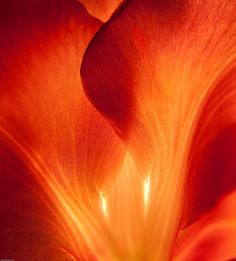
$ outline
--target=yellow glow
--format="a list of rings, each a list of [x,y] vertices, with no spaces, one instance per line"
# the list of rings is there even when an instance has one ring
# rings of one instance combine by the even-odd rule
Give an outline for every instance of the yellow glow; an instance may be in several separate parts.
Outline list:
[[[107,201],[105,196],[101,193],[100,192],[101,204],[103,213],[106,218],[107,218],[108,214],[107,209]]]
[[[150,191],[150,176],[149,176],[145,179],[144,184],[144,201],[145,209],[146,209],[148,204]]]

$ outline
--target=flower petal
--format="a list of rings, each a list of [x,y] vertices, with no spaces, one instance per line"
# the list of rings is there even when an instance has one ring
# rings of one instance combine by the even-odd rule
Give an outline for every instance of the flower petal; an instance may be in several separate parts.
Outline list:
[[[175,261],[194,261],[201,260],[206,261],[235,260],[236,256],[236,214],[235,210],[236,194],[235,190],[231,194],[226,197],[222,198],[216,208],[208,215],[187,229],[182,231],[180,235],[180,240],[179,246],[175,248],[175,257],[172,259]]]
[[[213,0],[151,1],[126,1],[119,12],[111,18],[96,35],[86,51],[81,68],[82,80],[87,95],[96,107],[108,118],[120,136],[126,141],[143,177],[151,176],[150,182],[152,186],[151,197],[147,234],[149,241],[147,248],[150,260],[166,260],[175,234],[182,206],[182,194],[186,176],[187,157],[191,141],[194,137],[192,133],[206,96],[214,87],[216,80],[226,67],[230,67],[235,58],[236,48],[236,27],[234,22],[236,17],[236,4],[229,0],[219,3]]]
[[[235,5],[229,1],[225,1],[225,5],[220,7],[216,4],[211,7],[211,1],[206,2],[182,1],[140,1],[127,1],[122,8],[97,34],[88,48],[84,58],[81,71],[85,90],[89,98],[100,111],[110,118],[111,123],[118,129],[125,138],[132,141],[142,163],[152,161],[162,145],[163,140],[174,143],[179,141],[178,135],[185,122],[189,119],[190,109],[196,111],[202,101],[202,96],[210,88],[209,84],[216,74],[229,60],[235,54],[234,17]],[[216,31],[214,25],[216,21],[223,25]],[[196,62],[198,57],[201,57],[201,62]],[[175,149],[179,144],[173,144]],[[202,29],[207,26],[207,30]],[[224,33],[224,38],[220,36]],[[189,108],[191,104],[195,105]]]
[[[236,87],[236,64],[232,64],[228,71],[222,72],[218,80],[212,90],[205,99],[205,103],[200,111],[194,132],[191,146],[189,151],[187,170],[188,174],[185,187],[185,210],[182,216],[182,227],[185,227],[195,221],[204,214],[215,206],[222,196],[226,195],[236,188],[236,164],[235,160],[236,148]]]
[[[106,190],[109,180],[113,178],[123,159],[123,147],[120,141],[108,123],[104,120],[88,101],[82,90],[79,72],[81,62],[84,51],[88,43],[101,24],[89,15],[83,6],[76,1],[70,0],[55,1],[41,1],[14,0],[0,2],[0,77],[1,81],[0,98],[0,141],[1,145],[0,160],[0,210],[2,214],[0,218],[1,257],[7,256],[19,260],[56,260],[69,255],[72,259],[81,257],[90,259],[88,253],[92,251],[97,242],[98,232],[94,227],[98,227],[100,208],[94,203],[100,200],[98,193]],[[92,217],[88,207],[94,209]],[[88,237],[92,233],[94,238]]]
[[[98,18],[102,20],[103,21],[107,21],[110,17],[114,11],[119,5],[122,1],[123,0],[80,0],[81,4],[82,2],[88,10],[93,16]]]

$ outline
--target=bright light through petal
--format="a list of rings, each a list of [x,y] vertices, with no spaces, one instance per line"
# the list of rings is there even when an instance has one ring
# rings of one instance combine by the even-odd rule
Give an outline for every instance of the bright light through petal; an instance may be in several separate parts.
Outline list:
[[[144,184],[144,201],[145,209],[147,209],[149,199],[150,189],[150,176],[149,176],[145,179]]]
[[[101,203],[102,210],[105,217],[106,219],[108,215],[107,205],[107,201],[105,196],[103,195],[105,194],[100,193]]]
[[[61,260],[104,261],[170,261],[233,260],[236,255],[236,52],[236,0],[215,0],[55,0],[12,0],[0,2],[0,234],[0,261],[4,256],[18,260],[32,260],[57,261]],[[107,22],[103,24],[99,19]]]

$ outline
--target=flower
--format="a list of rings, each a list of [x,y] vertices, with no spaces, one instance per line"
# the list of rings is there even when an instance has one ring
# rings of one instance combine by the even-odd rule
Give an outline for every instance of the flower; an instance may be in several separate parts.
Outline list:
[[[78,0],[46,1],[11,0],[0,3],[0,75],[1,79],[0,114],[0,258],[10,257],[19,260],[172,260],[176,261],[205,260],[229,260],[236,257],[236,220],[235,135],[235,105],[236,4],[231,0],[225,0],[221,3],[211,0],[129,0],[122,3],[111,17],[111,13],[121,1],[80,1],[88,8],[88,12]],[[105,24],[93,17],[89,13],[103,20]],[[103,2],[106,8],[102,9]]]
[[[96,226],[97,210],[95,202],[98,191],[105,191],[102,181],[111,179],[120,163],[122,156],[123,146],[108,123],[104,120],[88,101],[82,90],[79,70],[83,54],[88,43],[101,24],[98,20],[91,17],[82,5],[75,1],[17,1],[4,1],[0,3],[1,17],[1,101],[1,144],[0,177],[1,211],[0,226],[1,236],[0,258],[11,257],[17,260],[61,260],[68,251],[74,256],[84,256],[84,251],[88,255],[87,247],[83,247],[84,242],[81,238],[84,232],[87,241],[87,235],[92,226]],[[93,209],[94,217],[86,209]]]

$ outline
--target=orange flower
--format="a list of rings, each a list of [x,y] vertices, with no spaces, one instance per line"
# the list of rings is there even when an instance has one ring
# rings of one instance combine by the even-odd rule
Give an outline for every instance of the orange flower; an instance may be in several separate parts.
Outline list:
[[[1,87],[0,106],[0,225],[0,258],[15,258],[15,260],[63,260],[69,255],[86,260],[91,254],[97,241],[94,235],[98,233],[100,225],[97,220],[101,212],[99,193],[106,192],[106,186],[112,179],[123,158],[123,146],[108,123],[104,120],[88,101],[82,90],[80,75],[80,66],[83,54],[88,43],[101,24],[98,20],[91,17],[82,5],[75,1],[61,0],[41,1],[13,0],[0,2],[0,55],[1,59],[0,66]]]
[[[124,140],[137,168],[145,187],[149,186],[149,198],[142,232],[132,237],[132,247],[126,247],[128,243],[122,246],[128,260],[169,260],[171,252],[173,260],[228,260],[236,257],[236,244],[235,223],[236,213],[233,193],[236,189],[235,138],[235,105],[236,99],[235,92],[236,16],[236,4],[229,0],[218,2],[211,0],[184,0],[176,1],[172,0],[146,1],[126,1],[123,6],[102,28],[95,36],[85,54],[82,66],[82,79],[86,93],[96,108],[108,118],[120,137]],[[140,259],[133,249],[140,249]],[[189,225],[199,221],[192,229]]]
[[[111,17],[104,25],[97,19],[92,17],[77,0],[45,1],[12,0],[0,2],[0,74],[1,80],[0,115],[0,258],[14,258],[18,260],[123,260],[224,261],[236,258],[236,148],[236,94],[235,89],[236,21],[236,4],[231,0],[220,2],[212,0],[125,0],[112,17],[111,12],[121,1],[81,1],[91,14],[105,21]]]

